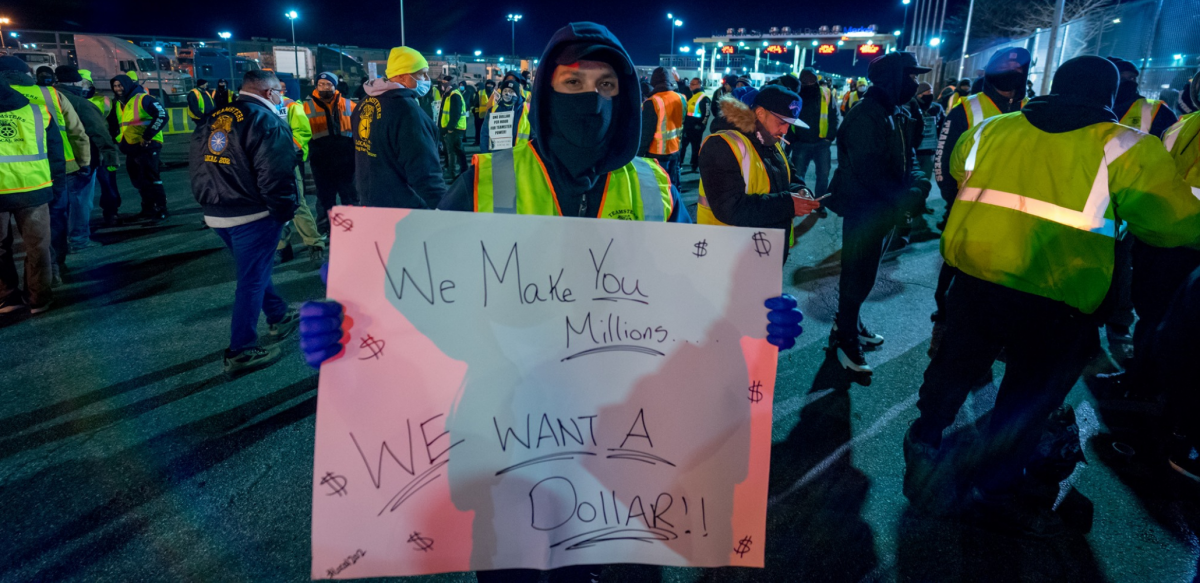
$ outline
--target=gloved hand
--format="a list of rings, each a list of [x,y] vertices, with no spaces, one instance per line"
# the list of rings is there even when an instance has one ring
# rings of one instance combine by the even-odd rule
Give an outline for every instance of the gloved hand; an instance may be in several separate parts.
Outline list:
[[[795,339],[804,331],[799,324],[803,319],[803,315],[797,306],[797,300],[788,293],[777,297],[767,299],[763,304],[769,309],[767,330],[768,332],[767,341],[782,350],[791,349],[795,344]]]
[[[117,166],[107,166],[107,171],[112,172],[116,172],[118,168]]]
[[[344,316],[343,306],[334,300],[305,302],[301,307],[299,331],[301,349],[308,364],[314,368],[319,368],[322,363],[332,360],[343,354],[345,345],[350,340],[349,332],[353,324],[352,319]],[[329,263],[324,263],[321,268],[320,273],[323,283],[327,283]]]

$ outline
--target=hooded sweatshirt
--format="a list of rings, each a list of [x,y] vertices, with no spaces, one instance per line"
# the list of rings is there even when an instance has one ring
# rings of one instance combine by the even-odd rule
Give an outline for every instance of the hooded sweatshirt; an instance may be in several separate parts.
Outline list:
[[[90,142],[82,121],[71,102],[63,96],[59,101],[63,116],[62,122],[65,127],[66,135],[74,154],[74,161],[66,162],[66,173],[72,173],[77,171],[82,167],[89,166],[91,161]],[[0,84],[6,83],[13,86],[22,86],[29,87],[39,90],[33,76],[26,72],[7,70],[0,72]],[[49,87],[52,92],[57,91]]]
[[[109,135],[107,125],[102,113],[99,108],[84,97],[84,89],[79,86],[60,83],[53,86],[64,98],[69,101],[79,117],[90,142],[90,166],[115,166],[119,163],[116,145]]]
[[[8,186],[0,182],[0,213],[49,203],[53,197],[52,185],[48,185],[43,188],[17,193],[4,193]],[[62,133],[51,118],[46,133],[46,146],[52,179],[57,180],[66,173]],[[30,103],[27,98],[4,83],[0,83],[0,121],[11,113],[29,107]]]
[[[689,94],[678,91],[678,87],[673,88],[665,70],[661,67],[655,69],[650,79],[651,91],[645,96],[645,100],[642,104],[642,122],[639,152],[639,156],[663,160],[669,158],[675,154],[661,155],[650,154],[649,149],[658,125],[657,113],[650,97],[660,93],[674,92],[680,94],[683,104],[681,111],[686,110],[686,104]],[[679,127],[683,127],[683,116],[680,117]]]
[[[566,216],[595,216],[599,214],[607,174],[628,165],[634,158],[639,146],[641,123],[641,100],[636,72],[628,55],[618,40],[603,26],[588,22],[577,22],[560,29],[551,39],[540,60],[545,70],[535,78],[531,95],[531,144],[543,161],[561,209]],[[565,138],[576,128],[556,126],[552,104],[556,93],[552,86],[553,72],[551,68],[565,48],[574,44],[601,45],[613,49],[620,57],[614,69],[618,78],[619,94],[613,98],[611,122],[599,150],[572,147]],[[472,164],[451,186],[438,209],[447,210],[472,211],[474,207],[474,169]],[[678,191],[672,185],[672,222],[691,222],[688,214],[679,201]],[[575,171],[568,169],[578,167],[581,159],[594,161],[587,170]]]
[[[964,100],[961,105],[948,112],[939,134],[938,146],[934,158],[933,178],[935,179],[944,198],[952,201],[957,194],[957,183],[949,171],[950,156],[961,135],[969,129],[967,120]],[[984,77],[985,81],[982,93],[991,99],[1001,113],[1010,113],[1021,110],[1028,76],[1028,67],[1026,67],[1024,76],[1011,98],[1005,97],[990,83],[986,82],[988,75]],[[987,66],[990,71],[996,62],[1015,49],[1006,49],[995,53]]]
[[[363,85],[366,96],[351,115],[355,150],[355,185],[362,205],[378,207],[436,209],[446,190],[438,156],[437,135],[433,120],[421,108],[416,92],[400,84],[380,78],[372,80]]]
[[[1122,80],[1118,87],[1113,112],[1121,119],[1134,105],[1136,101],[1143,98],[1139,91],[1138,82],[1134,80]],[[1169,103],[1163,103],[1154,118],[1148,132],[1152,135],[1161,138],[1164,132],[1178,120]]]
[[[135,96],[139,94],[145,95],[141,100],[141,109],[152,118],[142,137],[143,143],[151,148],[162,146],[153,140],[154,136],[160,132],[168,121],[168,116],[165,108],[152,96],[147,93],[142,86],[136,83],[126,75],[118,75],[112,79],[112,84],[120,84],[124,92],[118,99],[122,108]],[[120,140],[119,144],[122,152],[128,154],[136,147]],[[114,119],[119,125],[118,108],[114,107],[110,115],[110,125]]]

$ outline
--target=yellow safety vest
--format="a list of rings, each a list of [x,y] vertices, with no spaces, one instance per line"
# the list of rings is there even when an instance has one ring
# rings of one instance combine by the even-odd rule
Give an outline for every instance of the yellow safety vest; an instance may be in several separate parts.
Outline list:
[[[1200,199],[1200,112],[1193,112],[1182,117],[1163,134],[1163,143],[1175,161],[1177,173],[1190,188],[1193,195]]]
[[[52,88],[44,86],[10,85],[13,89],[27,97],[32,104],[45,106],[54,122],[61,133],[64,153],[67,163],[74,162],[75,156],[67,134],[67,125],[61,105],[61,98],[58,92]]]
[[[688,117],[699,118],[704,118],[704,112],[702,111],[701,102],[706,96],[702,91],[696,91],[687,102],[686,114]]]
[[[770,179],[764,163],[748,137],[736,130],[725,130],[708,135],[702,144],[701,149],[708,140],[718,136],[728,143],[739,165],[745,186],[745,193],[749,195],[760,195],[769,194],[771,190]],[[697,209],[697,224],[729,226],[716,218],[707,199],[703,178],[701,178],[699,188],[699,197]],[[782,157],[786,160],[786,155],[781,141],[774,144]],[[790,164],[786,164],[789,183],[792,175]]]
[[[292,131],[293,142],[296,149],[302,152],[302,160],[308,160],[309,144],[312,137],[312,131],[310,122],[302,104],[296,101],[286,98],[283,99],[286,109],[287,120]]]
[[[1149,133],[1154,119],[1163,105],[1163,101],[1140,98],[1134,101],[1126,112],[1121,118],[1119,123],[1138,129],[1144,133]]]
[[[104,118],[107,118],[112,108],[112,100],[106,96],[97,94],[87,100],[99,108]]]
[[[145,94],[140,92],[123,105],[118,101],[116,105],[118,113],[118,118],[122,140],[129,144],[138,144],[143,142],[142,137],[147,127],[153,119],[143,109],[141,104]],[[163,133],[160,131],[153,136],[152,141],[163,142]]]
[[[475,172],[475,212],[561,216],[562,212],[543,162],[532,144],[524,141],[513,148],[474,156],[472,162]],[[668,176],[655,161],[643,158],[636,158],[628,164],[608,174],[602,200],[597,218],[666,222],[672,213],[671,185]]]
[[[846,112],[852,107],[861,99],[857,90],[851,89],[843,98],[842,110],[844,114]]]
[[[657,117],[657,126],[651,143],[649,147],[649,153],[657,155],[668,155],[680,151],[682,132],[683,110],[683,96],[673,91],[667,91],[655,94],[649,97]]]
[[[990,97],[983,93],[979,93],[970,96],[961,100],[968,125],[969,128],[974,127],[986,120],[1002,114],[998,107]],[[1022,100],[1022,107],[1026,101]]]
[[[440,120],[440,127],[445,129],[449,123],[450,117],[449,109],[454,96],[458,95],[460,100],[464,105],[464,110],[456,124],[455,129],[462,130],[466,130],[466,120],[465,101],[458,89],[454,89],[445,95],[442,101]]]
[[[1061,134],[1038,131],[1019,111],[990,118],[957,143],[952,162],[961,186],[941,240],[941,251],[947,263],[975,277],[1024,292],[1067,303],[1085,313],[1092,313],[1099,307],[1111,285],[1117,224],[1110,186],[1110,166],[1123,168],[1131,163],[1119,159],[1147,135],[1115,123],[1099,123]]]
[[[0,195],[20,193],[48,187],[53,183],[46,142],[51,116],[49,109],[43,105],[30,103],[29,107],[0,113]]]
[[[203,90],[194,87],[190,92],[195,95],[201,115],[203,115],[206,111],[206,105],[204,97],[207,95]],[[192,113],[189,107],[188,112],[188,116],[193,120],[198,120],[202,118]]]
[[[951,111],[958,105],[962,102],[964,98],[955,90],[951,95],[948,103],[947,114]]]
[[[826,138],[828,134],[828,119],[832,98],[832,93],[830,89],[826,88],[820,88],[821,98],[821,102],[819,128],[819,138]]]

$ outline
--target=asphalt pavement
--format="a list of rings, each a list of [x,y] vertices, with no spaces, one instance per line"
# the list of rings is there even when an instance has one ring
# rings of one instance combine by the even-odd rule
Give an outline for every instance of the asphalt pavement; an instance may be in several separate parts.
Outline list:
[[[284,344],[285,359],[268,369],[231,380],[221,372],[235,282],[230,256],[213,231],[202,228],[202,212],[190,196],[186,167],[177,165],[163,173],[172,218],[156,226],[134,225],[95,232],[102,246],[73,256],[52,310],[42,315],[0,315],[0,501],[6,533],[0,541],[0,581],[306,581],[309,577],[311,479],[317,376],[301,359],[294,340]],[[867,357],[876,370],[869,380],[848,375],[824,351],[836,302],[841,219],[806,219],[784,272],[785,289],[799,298],[807,319],[799,346],[781,355],[775,401],[766,569],[699,569],[615,566],[604,569],[603,581],[1194,581],[1200,556],[1198,493],[1166,470],[1136,429],[1155,424],[1157,404],[1097,398],[1082,380],[1071,393],[1088,461],[1061,488],[1059,509],[1072,527],[1066,535],[1050,540],[1013,539],[958,519],[924,517],[912,511],[901,494],[903,433],[915,415],[916,394],[928,361],[933,291],[941,262],[936,241],[916,243],[886,259],[862,318],[887,341]],[[302,254],[274,270],[281,296],[295,303],[324,296],[316,266]],[[993,382],[980,382],[956,424],[954,438],[968,445],[994,397],[1004,364],[996,363]],[[121,171],[126,213],[136,213],[138,196]],[[172,136],[165,160],[179,162],[186,137]],[[412,579],[442,582],[475,580],[469,572]],[[685,199],[695,204],[697,174],[684,173]],[[1113,454],[1114,439],[1134,445],[1132,459]],[[1088,372],[1113,370],[1108,355],[1099,355]],[[943,204],[934,194],[929,204],[939,214]]]

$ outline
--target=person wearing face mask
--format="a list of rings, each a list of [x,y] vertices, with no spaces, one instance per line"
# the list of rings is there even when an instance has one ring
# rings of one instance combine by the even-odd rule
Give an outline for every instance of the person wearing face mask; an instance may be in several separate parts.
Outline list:
[[[126,167],[130,180],[141,196],[141,213],[134,218],[158,222],[168,219],[166,196],[160,174],[160,155],[164,139],[161,130],[166,126],[168,119],[166,108],[126,75],[118,75],[111,81],[111,87],[117,97],[112,117],[119,123],[119,149],[125,156]]]
[[[355,187],[355,150],[351,118],[356,105],[336,90],[339,78],[331,72],[319,73],[314,91],[304,101],[304,110],[309,119],[312,130],[312,139],[309,145],[310,153],[309,161],[319,203],[319,213],[318,220],[324,232],[328,233],[329,226],[328,211],[338,204],[353,205],[358,203],[358,197]]]
[[[751,88],[737,89],[733,95],[723,98],[721,104],[725,117],[737,128],[711,134],[701,147],[699,198],[697,212],[697,224],[780,229],[786,231],[788,242],[792,242],[792,218],[806,215],[820,206],[805,186],[802,177],[792,173],[781,140],[791,127],[807,127],[798,118],[802,105],[799,95],[780,85],[767,85],[760,91]],[[786,247],[781,259],[786,262],[788,251]]]
[[[102,226],[106,228],[116,226],[119,222],[119,211],[121,200],[116,180],[116,171],[120,164],[120,156],[114,156],[108,165],[103,164],[97,167],[96,171],[97,181],[101,191],[99,203],[103,214]],[[107,96],[96,92],[90,70],[80,69],[79,73],[84,80],[85,98],[99,109],[106,122],[109,137],[107,141],[115,144],[114,138],[119,136],[119,126],[113,114],[113,100]]]
[[[361,204],[375,207],[435,209],[444,195],[446,190],[438,154],[437,133],[434,121],[422,111],[419,100],[430,93],[432,85],[427,60],[416,50],[403,46],[390,49],[384,78],[374,79],[363,85],[367,98],[360,102],[353,116],[355,155],[355,176]]]
[[[438,120],[446,157],[446,163],[444,176],[446,180],[452,180],[465,170],[467,165],[465,153],[462,142],[466,129],[466,101],[463,95],[452,83],[452,77],[444,76],[441,81],[442,101]]]
[[[472,110],[475,120],[475,126],[474,133],[475,145],[482,147],[481,138],[481,133],[486,121],[486,117],[489,112],[492,96],[496,86],[495,82],[489,79],[483,84],[483,88],[477,92],[475,98],[472,102],[473,105]]]
[[[498,104],[494,112],[489,112],[481,137],[483,141],[480,146],[480,153],[488,153],[495,150],[513,148],[517,143],[528,142],[530,134],[529,102],[524,99],[520,83],[513,79],[509,79],[502,82],[498,91]],[[493,113],[501,113],[510,111],[515,112],[511,118],[503,119],[507,116],[493,117]],[[513,137],[500,141],[493,140],[492,136],[498,133]]]
[[[917,167],[915,149],[911,139],[915,122],[904,107],[918,93],[917,75],[929,72],[930,68],[919,66],[913,53],[895,52],[875,59],[869,64],[868,74],[871,84],[864,97],[844,117],[837,136],[839,165],[831,185],[830,209],[844,217],[838,309],[829,343],[843,367],[856,372],[869,374],[873,371],[863,356],[864,345],[874,347],[883,343],[883,337],[869,331],[860,318],[861,307],[874,285],[883,252],[889,244],[896,225],[905,219],[905,212],[924,201],[931,188],[930,182]]]
[[[804,122],[806,127],[793,127],[788,139],[792,142],[793,149],[791,159],[794,171],[802,178],[806,175],[810,164],[815,166],[816,181],[813,189],[816,196],[822,196],[828,189],[831,166],[831,149],[838,132],[840,117],[833,92],[829,89],[818,85],[818,79],[815,70],[806,68],[801,71],[799,78],[800,85],[799,94],[803,106],[798,119]]]
[[[306,198],[304,184],[304,164],[308,158],[311,127],[302,104],[286,97],[287,85],[281,85],[281,101],[282,115],[291,129],[295,155],[295,174],[298,205],[293,220],[284,226],[276,252],[276,263],[283,263],[291,260],[294,256],[291,241],[293,232],[297,234],[308,250],[309,261],[319,266],[324,263],[328,247],[328,238],[321,234]]]
[[[844,115],[864,97],[869,87],[868,80],[863,78],[859,78],[853,90],[847,92],[843,97],[841,108],[841,113]]]
[[[1112,281],[1118,222],[1150,246],[1169,247],[1200,244],[1200,202],[1178,176],[1175,163],[1158,139],[1119,124],[1112,110],[1120,79],[1115,65],[1103,58],[1083,55],[1063,63],[1055,72],[1051,93],[1031,100],[1018,113],[993,117],[971,130],[955,145],[949,165],[960,194],[940,243],[944,260],[959,270],[945,299],[946,329],[942,345],[926,369],[917,404],[919,415],[906,434],[903,447],[906,461],[903,492],[917,510],[936,513],[944,496],[930,484],[943,455],[942,432],[952,424],[977,379],[990,370],[1001,349],[1006,353],[1006,367],[983,439],[987,463],[973,468],[972,514],[986,526],[1009,533],[1044,538],[1064,532],[1063,520],[1053,511],[1054,496],[1040,504],[1020,496],[1030,483],[1025,468],[1037,449],[1047,418],[1059,408],[1100,345],[1096,327]]]
[[[673,184],[680,185],[680,149],[682,140],[684,111],[686,98],[673,89],[678,80],[678,74],[673,70],[669,72],[664,67],[658,67],[653,72],[650,79],[651,91],[646,95],[642,107],[642,130],[638,155],[656,160],[665,169]]]
[[[683,141],[680,152],[680,165],[682,166],[689,147],[692,153],[690,166],[691,172],[695,173],[699,171],[699,154],[711,109],[708,96],[704,93],[701,80],[697,77],[690,80],[689,85],[690,95],[687,100],[685,109]]]
[[[944,101],[941,102],[944,108],[948,112],[952,111],[965,99],[971,95],[972,79],[963,79],[958,82],[956,86],[949,88],[952,90],[943,96]]]
[[[212,97],[214,104],[214,108],[222,108],[227,106],[233,102],[233,96],[228,87],[225,79],[219,79],[215,90]]]
[[[440,210],[529,214],[663,222],[691,222],[665,172],[652,160],[636,157],[640,135],[640,97],[634,65],[620,43],[603,25],[577,21],[555,33],[540,60],[542,68],[531,91],[532,139],[511,149],[473,156],[473,165],[455,181],[439,206]],[[302,348],[310,365],[316,367],[341,351],[342,307],[334,301],[308,302],[303,307]],[[802,317],[793,297],[783,296],[766,300],[771,311],[768,341],[783,349],[792,347],[801,331],[798,323]],[[541,572],[524,568],[477,572],[480,583],[537,583]],[[547,576],[552,583],[598,580],[601,565],[578,565],[551,570]],[[492,516],[491,508],[481,508],[476,516]],[[490,533],[492,526],[485,521],[478,527]],[[496,178],[503,171],[509,179]]]
[[[213,112],[207,123],[200,126],[192,134],[189,151],[190,185],[195,198],[203,209],[205,222],[232,252],[237,271],[237,282],[232,313],[230,343],[224,354],[225,373],[244,373],[270,365],[279,359],[281,352],[277,343],[266,349],[260,345],[257,330],[260,312],[265,314],[272,343],[278,342],[294,332],[299,322],[298,314],[275,291],[271,282],[273,260],[284,224],[292,219],[297,207],[294,147],[291,128],[280,112],[282,105],[281,84],[273,71],[254,70],[244,73],[241,93],[233,104]]]
[[[738,80],[737,75],[727,75],[722,78],[722,85],[714,91],[711,101],[711,112],[712,120],[709,126],[709,132],[714,133],[725,130],[734,129],[733,125],[725,119],[719,104],[722,98],[733,93]]]
[[[1161,138],[1166,130],[1179,119],[1164,101],[1148,99],[1140,94],[1138,84],[1139,71],[1133,63],[1117,57],[1107,57],[1117,68],[1121,75],[1121,82],[1119,86],[1113,111],[1120,118],[1120,123]]]

